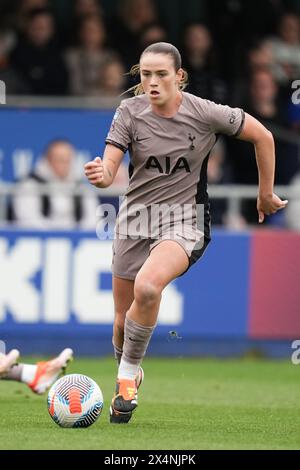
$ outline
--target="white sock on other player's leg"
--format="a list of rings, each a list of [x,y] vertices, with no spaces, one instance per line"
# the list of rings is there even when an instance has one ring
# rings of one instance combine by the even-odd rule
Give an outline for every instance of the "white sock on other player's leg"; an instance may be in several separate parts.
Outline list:
[[[21,381],[24,383],[28,384],[32,383],[35,377],[37,369],[37,366],[35,365],[23,364],[23,367],[21,377]]]

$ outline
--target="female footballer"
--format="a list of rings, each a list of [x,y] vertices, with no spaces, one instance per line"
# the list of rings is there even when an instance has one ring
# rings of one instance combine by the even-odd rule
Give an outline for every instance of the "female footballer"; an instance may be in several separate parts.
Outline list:
[[[135,89],[135,96],[122,102],[115,115],[107,137],[103,161],[99,157],[85,165],[85,173],[91,184],[99,188],[106,188],[112,184],[125,152],[129,149],[130,159],[130,182],[116,222],[112,264],[115,313],[113,333],[113,344],[119,363],[116,388],[110,410],[110,420],[114,423],[128,423],[137,405],[137,390],[143,378],[143,372],[140,366],[156,324],[163,289],[173,280],[187,271],[202,255],[210,239],[210,221],[206,174],[209,154],[216,141],[217,135],[221,133],[254,143],[259,175],[257,206],[259,222],[263,222],[265,215],[273,214],[288,204],[273,193],[275,157],[273,136],[261,123],[240,109],[216,104],[183,91],[188,77],[181,66],[180,52],[170,43],[155,43],[146,48],[140,58],[138,69],[142,81]]]

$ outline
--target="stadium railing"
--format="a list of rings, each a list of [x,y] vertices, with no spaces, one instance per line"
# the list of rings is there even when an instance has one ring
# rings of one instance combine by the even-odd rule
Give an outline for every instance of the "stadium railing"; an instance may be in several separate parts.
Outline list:
[[[230,184],[232,185],[209,185],[209,195],[210,199],[221,199],[227,201],[227,215],[232,216],[239,216],[241,213],[241,205],[243,200],[255,200],[257,196],[257,186]],[[96,193],[99,197],[118,197],[123,195],[126,190],[126,186],[122,185],[117,185],[104,189],[98,189],[90,187],[85,184],[79,185],[75,188],[66,184],[64,188],[65,194],[80,195],[88,195],[92,192]],[[6,206],[6,197],[14,195],[18,193],[18,183],[6,183],[0,182],[0,222],[5,222]],[[275,191],[278,196],[285,199],[300,199],[300,187],[284,186],[275,186]],[[50,185],[44,184],[35,189],[35,194],[45,195],[52,194],[55,187],[53,184]]]

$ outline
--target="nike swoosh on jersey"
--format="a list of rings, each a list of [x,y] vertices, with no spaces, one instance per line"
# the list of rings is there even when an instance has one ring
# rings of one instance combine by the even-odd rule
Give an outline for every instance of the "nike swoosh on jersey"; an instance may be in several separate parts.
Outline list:
[[[150,139],[151,137],[140,138],[138,137],[137,136],[136,141],[139,142]]]

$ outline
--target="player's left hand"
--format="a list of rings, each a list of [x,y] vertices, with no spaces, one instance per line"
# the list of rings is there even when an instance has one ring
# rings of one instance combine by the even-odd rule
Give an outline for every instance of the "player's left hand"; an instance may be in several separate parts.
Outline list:
[[[288,202],[288,200],[282,200],[274,193],[270,196],[265,197],[260,195],[259,195],[257,199],[257,207],[259,218],[259,223],[262,223],[264,221],[265,215],[270,215],[276,213],[278,210],[283,209],[287,206]]]

